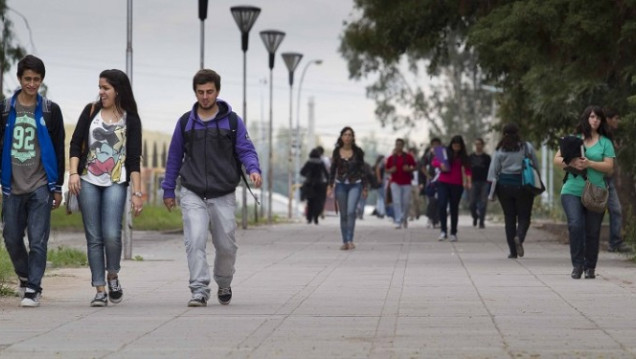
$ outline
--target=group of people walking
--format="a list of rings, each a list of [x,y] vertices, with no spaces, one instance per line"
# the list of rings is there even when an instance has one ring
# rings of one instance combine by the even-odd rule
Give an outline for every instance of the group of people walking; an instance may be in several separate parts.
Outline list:
[[[524,243],[530,223],[535,194],[522,189],[522,161],[538,162],[533,146],[522,139],[517,124],[507,124],[492,158],[484,152],[484,140],[476,139],[474,153],[469,155],[462,135],[453,136],[446,147],[436,137],[420,160],[404,150],[405,140],[397,139],[390,157],[379,156],[373,167],[365,163],[364,152],[356,142],[354,129],[347,126],[342,129],[330,157],[325,157],[321,147],[312,150],[301,174],[308,178],[304,192],[308,201],[307,222],[317,224],[327,196],[334,195],[340,218],[341,250],[353,250],[357,207],[372,189],[378,191],[377,215],[388,215],[384,190],[390,188],[393,223],[396,229],[408,228],[409,207],[413,193],[426,195],[429,201],[426,213],[433,226],[440,225],[439,240],[457,241],[459,206],[464,191],[468,190],[473,226],[483,228],[489,193],[496,194],[504,213],[506,238],[510,258],[524,257]],[[235,190],[245,170],[255,188],[262,182],[258,157],[243,122],[227,102],[220,99],[221,77],[213,70],[205,69],[195,73],[192,85],[197,102],[178,119],[172,136],[162,188],[165,207],[171,211],[177,204],[177,178],[181,181],[180,194],[191,297],[187,306],[206,306],[211,294],[210,284],[213,278],[217,286],[217,299],[222,304],[230,304],[237,251],[235,214],[236,206]],[[98,78],[98,99],[86,105],[79,117],[70,142],[68,189],[71,195],[77,196],[84,227],[92,285],[96,292],[89,305],[101,306],[122,301],[124,293],[119,277],[122,246],[121,237],[122,218],[130,188],[130,205],[134,216],[142,214],[144,204],[140,171],[142,124],[129,79],[122,71],[114,69],[101,72]],[[50,227],[50,210],[60,207],[66,167],[64,149],[65,131],[60,106],[37,93],[45,76],[44,62],[29,54],[18,63],[17,75],[21,88],[0,104],[0,131],[3,238],[18,277],[22,307],[37,307],[40,303]],[[611,175],[615,170],[615,150],[610,126],[617,127],[618,113],[590,105],[582,114],[575,132],[583,144],[582,155],[566,160],[559,149],[553,161],[567,172],[561,192],[561,201],[568,223],[573,278],[595,278],[602,214],[589,210],[580,202],[586,183],[609,189],[611,225],[610,251],[627,251],[620,235],[620,207]],[[205,250],[209,231],[216,251],[212,277]],[[28,249],[22,240],[26,232]]]
[[[261,173],[257,154],[243,123],[227,103],[218,98],[222,80],[216,72],[205,68],[197,72],[193,79],[193,88],[197,102],[177,122],[170,145],[163,188],[165,206],[169,211],[176,206],[177,177],[181,179],[180,194],[186,251],[190,276],[189,285],[192,296],[187,306],[205,306],[209,298],[211,277],[206,256],[206,244],[209,230],[216,250],[213,277],[218,287],[217,298],[221,304],[229,304],[232,297],[231,285],[236,257],[235,222],[236,201],[234,192],[242,175],[242,165],[254,186],[261,187]],[[122,247],[121,235],[122,221],[129,190],[131,211],[136,217],[142,213],[144,204],[140,171],[142,140],[142,124],[130,82],[126,74],[116,68],[100,72],[98,79],[98,100],[88,103],[80,115],[70,141],[68,191],[71,196],[77,196],[85,233],[92,286],[96,292],[89,305],[99,307],[123,301],[124,292],[119,277]],[[36,307],[40,305],[42,278],[45,271],[52,210],[60,207],[66,168],[64,123],[60,106],[37,93],[46,74],[43,60],[28,54],[18,64],[16,72],[21,88],[0,104],[1,121],[0,130],[3,238],[19,281],[20,304],[24,307]],[[26,234],[28,241],[28,251],[23,239]]]
[[[356,144],[353,129],[345,127],[341,132],[331,158],[332,164],[329,173],[314,154],[306,166],[315,163],[317,176],[329,175],[327,195],[335,192],[340,218],[340,225],[343,250],[356,248],[353,242],[356,217],[355,209],[361,198],[365,198],[371,189],[377,190],[378,200],[374,213],[382,219],[388,212],[389,201],[392,211],[393,223],[396,229],[407,228],[414,176],[418,177],[418,192],[429,198],[426,213],[430,225],[440,227],[439,240],[457,241],[459,208],[464,191],[468,191],[469,207],[474,227],[485,228],[485,218],[489,199],[499,201],[504,214],[505,236],[509,249],[508,258],[514,259],[525,256],[524,244],[531,221],[534,199],[537,193],[526,189],[522,179],[524,159],[535,167],[538,162],[536,152],[531,143],[523,140],[517,124],[509,123],[503,127],[502,136],[492,157],[485,152],[483,139],[477,138],[474,143],[475,151],[469,155],[463,137],[459,135],[452,137],[448,146],[442,146],[440,138],[434,138],[419,162],[410,152],[405,152],[405,140],[397,139],[390,157],[378,156],[375,165],[365,171],[364,153]],[[584,143],[584,152],[574,160],[566,164],[560,152],[555,153],[554,163],[562,167],[567,173],[561,193],[561,202],[568,221],[569,239],[573,269],[572,277],[578,280],[585,272],[585,278],[594,278],[599,249],[599,237],[603,214],[589,210],[580,203],[586,180],[600,187],[609,189],[610,235],[609,251],[629,251],[621,237],[620,208],[613,179],[615,152],[609,124],[617,125],[618,113],[590,105],[582,114],[575,131]],[[587,176],[570,175],[582,171],[587,172]],[[606,115],[611,116],[613,122],[608,122]]]

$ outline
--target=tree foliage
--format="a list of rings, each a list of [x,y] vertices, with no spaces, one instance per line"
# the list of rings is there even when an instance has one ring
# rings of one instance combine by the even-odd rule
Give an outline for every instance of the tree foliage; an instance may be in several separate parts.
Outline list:
[[[3,85],[3,76],[10,70],[11,66],[26,55],[26,50],[16,42],[13,30],[13,24],[7,15],[9,9],[6,0],[0,0],[0,20],[2,27],[0,30],[2,35],[0,41],[0,98],[4,98]]]
[[[503,90],[498,97],[499,115],[503,122],[514,121],[520,124],[524,134],[532,140],[545,140],[554,145],[559,136],[573,131],[579,115],[588,104],[616,107],[623,115],[624,130],[618,133],[632,133],[633,111],[636,106],[634,87],[636,59],[636,0],[595,1],[579,0],[470,1],[466,0],[445,1],[437,0],[355,0],[359,17],[346,25],[342,38],[340,51],[348,62],[350,76],[357,79],[379,73],[375,91],[390,87],[388,79],[399,79],[399,62],[405,59],[412,66],[419,61],[427,61],[429,75],[438,75],[453,62],[453,54],[461,47],[477,56],[477,64],[485,82]],[[378,103],[378,114],[386,114],[391,105],[405,100],[400,92],[388,91],[384,100]],[[408,102],[416,115],[430,109],[430,99],[421,100],[421,92],[415,92],[414,100]],[[623,159],[636,169],[636,156]],[[636,153],[633,148],[620,149],[626,154]]]

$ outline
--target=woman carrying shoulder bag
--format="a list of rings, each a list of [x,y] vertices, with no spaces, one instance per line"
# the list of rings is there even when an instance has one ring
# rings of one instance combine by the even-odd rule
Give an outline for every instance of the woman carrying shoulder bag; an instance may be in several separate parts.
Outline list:
[[[142,136],[141,121],[139,117],[135,100],[128,77],[121,70],[104,70],[99,77],[99,99],[96,103],[87,105],[80,116],[70,143],[70,162],[69,191],[78,197],[87,243],[87,254],[92,277],[91,283],[96,289],[96,293],[90,305],[94,307],[105,307],[108,302],[119,303],[123,298],[123,292],[118,276],[120,266],[122,247],[121,235],[122,221],[129,183],[132,183],[132,210],[135,217],[141,213],[143,206],[141,189],[140,164]]]
[[[575,132],[583,137],[584,153],[582,157],[572,159],[566,164],[560,150],[555,155],[553,163],[567,171],[571,168],[573,172],[579,173],[586,172],[586,176],[567,173],[561,192],[561,202],[567,218],[571,259],[573,267],[571,275],[572,279],[580,279],[584,271],[586,280],[595,278],[595,270],[598,257],[600,232],[603,213],[595,212],[584,207],[581,200],[586,181],[585,176],[591,184],[602,188],[606,187],[604,176],[613,173],[615,153],[605,115],[599,106],[588,106],[581,116]]]
[[[512,259],[525,256],[523,244],[530,225],[534,198],[534,194],[522,188],[522,163],[527,153],[534,163],[538,163],[534,149],[530,143],[522,141],[517,124],[511,123],[504,126],[502,138],[496,147],[496,151],[490,165],[487,179],[495,188],[496,193],[504,213],[506,238],[510,251],[508,258]]]

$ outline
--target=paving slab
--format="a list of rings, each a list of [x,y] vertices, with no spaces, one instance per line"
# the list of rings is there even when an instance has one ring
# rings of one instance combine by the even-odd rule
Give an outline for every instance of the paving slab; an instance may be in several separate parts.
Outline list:
[[[438,229],[426,228],[424,219],[411,222],[408,229],[396,230],[390,221],[368,216],[356,224],[356,250],[340,251],[339,219],[328,216],[317,225],[301,223],[259,226],[237,231],[239,249],[231,305],[220,306],[213,297],[205,308],[188,308],[188,273],[182,234],[133,231],[133,254],[144,260],[123,261],[120,276],[125,293],[123,303],[102,308],[88,307],[93,295],[88,268],[48,269],[43,282],[44,291],[41,308],[20,308],[18,298],[0,298],[0,358],[444,358],[636,358],[636,266],[618,254],[601,252],[595,280],[571,280],[569,248],[551,234],[532,227],[525,244],[526,257],[508,260],[503,225],[487,221],[485,229],[473,228],[469,217],[460,217],[459,242],[437,241]],[[53,233],[50,246],[63,245],[86,249],[82,233]],[[212,260],[214,251],[209,241],[208,256]]]

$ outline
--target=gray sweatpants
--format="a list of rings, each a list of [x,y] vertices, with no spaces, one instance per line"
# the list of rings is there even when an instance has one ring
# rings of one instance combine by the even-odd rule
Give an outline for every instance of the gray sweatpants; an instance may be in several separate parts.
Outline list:
[[[212,237],[212,241],[216,251],[214,265],[214,280],[220,288],[230,287],[235,270],[234,266],[238,247],[235,240],[236,223],[235,218],[236,200],[234,192],[224,196],[205,200],[186,188],[182,187],[181,194],[181,203],[186,251],[190,275],[189,286],[192,293],[200,293],[209,298],[210,292],[210,274],[206,251],[206,245],[208,237],[208,228]]]

